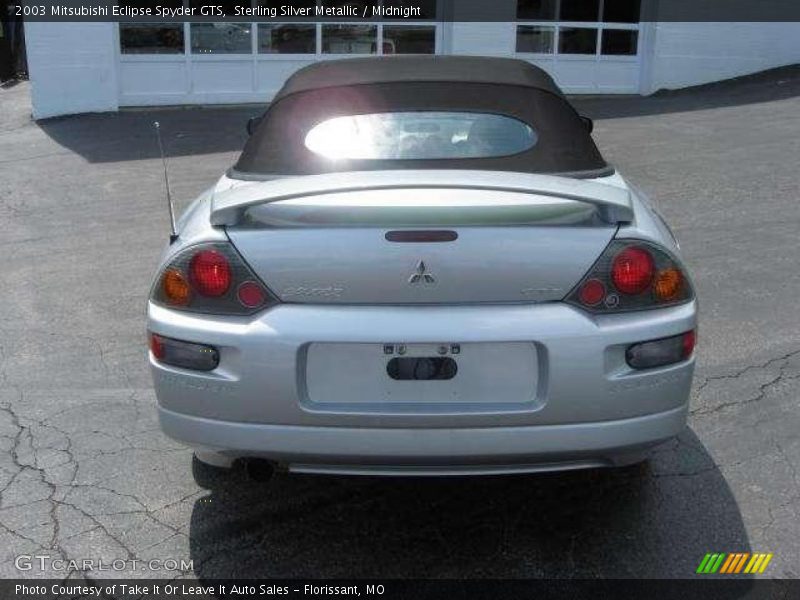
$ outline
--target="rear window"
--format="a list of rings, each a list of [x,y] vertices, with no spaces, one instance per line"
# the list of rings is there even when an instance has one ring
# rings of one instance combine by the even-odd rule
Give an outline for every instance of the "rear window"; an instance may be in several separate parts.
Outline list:
[[[406,111],[340,116],[325,120],[314,126],[305,137],[305,147],[317,155],[333,160],[411,160],[503,157],[530,150],[537,142],[537,135],[529,125],[517,119],[502,115],[471,112],[427,111]]]
[[[270,105],[230,174],[235,178],[256,179],[285,176],[368,170],[417,169],[457,169],[570,174],[593,177],[612,172],[600,154],[579,114],[559,95],[530,87],[462,82],[420,82],[358,85],[309,90],[285,95]]]

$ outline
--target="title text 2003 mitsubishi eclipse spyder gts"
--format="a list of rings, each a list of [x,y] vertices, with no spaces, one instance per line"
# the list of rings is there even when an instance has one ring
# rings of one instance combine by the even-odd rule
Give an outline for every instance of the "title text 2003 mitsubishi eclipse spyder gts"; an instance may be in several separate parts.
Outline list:
[[[162,430],[195,449],[198,468],[229,467],[237,459],[296,472],[395,475],[516,473],[631,464],[645,459],[647,449],[678,434],[685,425],[693,370],[698,306],[674,236],[646,199],[603,159],[590,136],[591,121],[578,115],[546,72],[519,60],[473,57],[387,57],[320,62],[292,75],[258,121],[236,165],[192,204],[178,222],[178,237],[164,252],[148,304],[150,358]]]

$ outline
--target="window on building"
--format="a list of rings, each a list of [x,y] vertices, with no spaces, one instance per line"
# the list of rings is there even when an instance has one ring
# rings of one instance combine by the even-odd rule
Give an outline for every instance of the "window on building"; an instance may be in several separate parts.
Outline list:
[[[600,0],[560,0],[559,20],[564,21],[580,21],[595,22],[599,20],[600,10]]]
[[[516,52],[528,54],[610,56],[637,56],[638,52],[641,0],[517,0]]]
[[[552,20],[556,19],[557,0],[519,0],[517,3],[517,19],[522,20],[532,20],[536,21],[543,20]]]
[[[184,54],[184,28],[182,24],[125,23],[120,25],[120,49],[123,54]]]
[[[377,54],[377,26],[373,25],[338,24],[323,24],[322,29],[322,53],[327,54]]]
[[[603,21],[609,23],[638,23],[640,19],[641,0],[604,0],[603,11]]]
[[[604,55],[636,55],[638,44],[638,31],[628,30],[623,30],[603,29],[602,36],[601,53]]]
[[[437,49],[439,24],[425,22],[437,19],[438,0],[378,0],[365,3],[370,7],[380,2],[386,8],[419,9],[419,15],[409,18],[376,19],[371,22],[325,23],[309,21],[294,23],[282,23],[207,22],[184,24],[119,24],[121,54],[181,54],[186,52],[186,36],[191,55],[213,55],[217,54],[252,55],[254,51],[265,59],[270,55],[293,54],[311,55],[386,54],[434,54]],[[363,7],[364,3],[350,0],[219,0],[218,5],[223,7],[227,15],[234,15],[236,6],[279,8],[290,3],[295,7],[313,8],[317,6],[338,7],[350,6]],[[199,7],[201,0],[163,0],[162,4],[174,7]],[[151,4],[146,0],[119,0],[128,3]]]
[[[530,53],[537,53],[552,54],[554,51],[555,28],[550,26],[519,26],[517,30],[517,52]]]
[[[316,26],[312,24],[262,24],[258,25],[258,52],[262,54],[316,54]]]
[[[589,28],[565,27],[561,27],[559,31],[559,54],[596,54],[597,46],[597,29]]]
[[[383,38],[382,42],[383,54],[434,54],[436,47],[436,28],[432,26],[416,26],[384,25],[383,30]]]
[[[248,23],[191,23],[191,50],[193,54],[251,54],[252,50],[251,32],[253,27]]]

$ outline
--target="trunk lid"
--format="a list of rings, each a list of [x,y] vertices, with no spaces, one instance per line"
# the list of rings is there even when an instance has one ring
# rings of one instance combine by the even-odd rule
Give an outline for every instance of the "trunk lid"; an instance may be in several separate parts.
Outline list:
[[[333,304],[407,304],[545,302],[560,300],[578,283],[614,236],[618,223],[630,218],[630,200],[627,190],[592,182],[557,177],[498,173],[476,178],[474,171],[433,176],[427,171],[421,178],[400,170],[375,178],[376,173],[304,177],[245,185],[215,197],[211,220],[224,223],[230,239],[253,269],[283,302]]]

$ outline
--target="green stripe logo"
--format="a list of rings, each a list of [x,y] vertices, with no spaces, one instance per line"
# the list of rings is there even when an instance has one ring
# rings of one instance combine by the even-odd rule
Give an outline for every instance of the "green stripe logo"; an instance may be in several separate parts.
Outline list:
[[[717,572],[726,556],[726,553],[713,553],[715,554],[707,553],[698,567],[695,573],[709,574],[713,574]]]

